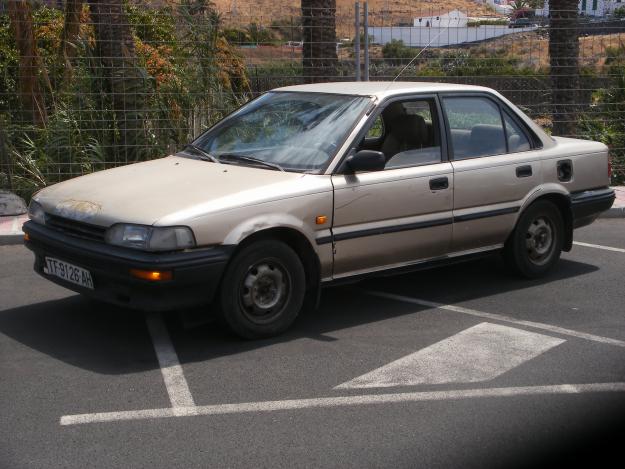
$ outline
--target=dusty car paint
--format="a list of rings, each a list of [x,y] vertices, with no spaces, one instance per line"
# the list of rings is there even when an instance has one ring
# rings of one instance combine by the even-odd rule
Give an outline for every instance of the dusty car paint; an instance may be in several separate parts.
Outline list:
[[[402,96],[413,97],[463,93],[487,95],[505,105],[538,139],[537,147],[528,151],[454,161],[444,153],[441,163],[379,171],[351,174],[338,171],[344,158],[354,147],[354,142],[378,111],[373,107],[354,126],[345,142],[321,174],[307,174],[208,162],[174,156],[99,172],[42,189],[34,198],[48,213],[105,227],[120,223],[160,226],[188,226],[193,232],[199,248],[221,245],[235,247],[257,232],[276,228],[292,230],[304,236],[318,258],[322,282],[444,258],[501,248],[524,209],[537,199],[548,194],[559,194],[569,198],[572,193],[609,186],[607,147],[601,143],[551,137],[503,96],[488,88],[449,84],[399,82],[395,83],[358,82],[294,86],[275,90],[279,92],[315,92],[368,96],[380,110],[389,99]],[[556,165],[563,158],[570,159],[575,170],[570,181],[559,181]],[[431,188],[430,180],[443,177],[448,179],[448,187],[438,190]],[[529,167],[532,173],[522,178],[515,171],[520,166]],[[327,216],[327,223],[316,224],[318,216]]]

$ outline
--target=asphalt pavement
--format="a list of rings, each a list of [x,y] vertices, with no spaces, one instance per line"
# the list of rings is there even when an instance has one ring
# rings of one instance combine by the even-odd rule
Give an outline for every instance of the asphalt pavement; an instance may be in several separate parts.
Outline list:
[[[575,233],[575,245],[549,277],[532,282],[510,276],[497,256],[454,266],[325,289],[319,310],[304,314],[287,334],[270,340],[243,341],[231,335],[218,322],[200,322],[198,313],[147,315],[93,302],[38,277],[32,270],[33,255],[21,246],[0,246],[0,468],[383,467],[542,467],[583,462],[596,467],[621,454],[625,412],[625,219],[603,219]]]

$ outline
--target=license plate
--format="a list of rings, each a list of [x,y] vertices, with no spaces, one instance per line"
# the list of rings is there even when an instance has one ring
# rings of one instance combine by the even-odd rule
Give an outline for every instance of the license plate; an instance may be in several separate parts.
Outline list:
[[[74,284],[90,289],[94,289],[91,275],[89,271],[69,263],[55,258],[45,257],[45,262],[43,270],[45,274],[52,275]]]

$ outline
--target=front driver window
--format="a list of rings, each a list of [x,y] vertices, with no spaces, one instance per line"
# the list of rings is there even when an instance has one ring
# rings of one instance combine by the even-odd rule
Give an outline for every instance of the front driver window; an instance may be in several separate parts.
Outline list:
[[[392,169],[437,163],[441,161],[440,135],[434,99],[413,100],[391,102],[374,121],[359,149],[368,149],[380,151],[384,154],[386,160],[385,169]],[[381,126],[383,133],[379,139],[375,140],[370,139],[369,135]]]

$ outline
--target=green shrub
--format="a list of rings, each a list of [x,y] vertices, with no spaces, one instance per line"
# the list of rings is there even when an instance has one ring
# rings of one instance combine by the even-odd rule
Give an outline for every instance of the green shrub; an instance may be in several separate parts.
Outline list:
[[[420,50],[406,46],[402,40],[391,39],[391,41],[383,46],[382,51],[383,56],[386,62],[393,65],[397,65],[410,62]]]
[[[508,25],[509,21],[508,19],[502,19],[489,19],[473,20],[469,20],[467,23],[467,27],[475,27],[491,25]]]
[[[624,113],[625,107],[625,47],[616,48],[608,48],[607,53],[608,57],[605,63],[603,75],[610,77],[607,86],[596,91],[593,95],[593,104],[590,110],[580,117],[580,126],[583,137],[600,141],[609,146],[613,169],[613,184],[625,184],[625,117]]]
[[[42,6],[33,7],[33,24],[43,65],[39,76],[49,76],[50,86],[42,80],[48,120],[40,128],[23,120],[17,84],[19,54],[16,50],[8,16],[0,14],[0,153],[0,187],[7,188],[10,179],[11,189],[28,199],[37,189],[78,175],[124,163],[165,155],[191,139],[248,99],[249,83],[244,62],[224,37],[219,16],[206,0],[187,0],[172,7],[146,8],[127,1],[125,7],[133,34],[141,79],[139,88],[127,88],[129,102],[139,94],[145,101],[144,122],[145,136],[139,145],[129,145],[121,139],[114,110],[95,48],[94,29],[84,23],[75,45],[77,49],[69,78],[65,78],[65,65],[58,57],[64,18],[62,11]]]

